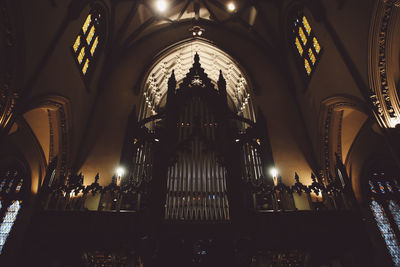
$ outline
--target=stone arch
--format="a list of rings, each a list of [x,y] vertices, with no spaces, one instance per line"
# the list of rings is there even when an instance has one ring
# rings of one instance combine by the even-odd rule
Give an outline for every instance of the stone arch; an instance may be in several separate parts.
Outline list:
[[[335,154],[338,154],[340,160],[345,163],[345,165],[349,172],[349,153],[356,138],[363,126],[368,119],[369,115],[368,109],[364,103],[356,98],[348,96],[339,96],[331,97],[322,101],[319,123],[320,143],[320,164],[323,170],[325,176],[329,181],[335,173]]]
[[[207,40],[197,39],[189,39],[178,43],[164,50],[157,56],[152,65],[143,76],[142,80],[140,93],[141,103],[139,115],[139,119],[143,119],[147,116],[142,112],[146,103],[151,101],[154,107],[153,112],[164,104],[167,88],[167,81],[173,70],[178,83],[184,78],[192,64],[195,53],[198,53],[200,57],[200,64],[204,69],[213,84],[216,85],[221,71],[227,83],[228,100],[232,110],[240,114],[245,118],[250,120],[255,121],[255,115],[254,106],[252,100],[254,98],[252,82],[250,78],[241,65],[229,55],[221,49]]]
[[[57,157],[56,177],[65,177],[68,173],[70,154],[71,113],[69,100],[61,96],[49,95],[31,102],[32,104],[23,111],[21,116],[17,121],[17,125],[30,132],[30,136],[37,145],[37,153],[41,155],[40,159],[30,159],[31,165],[40,162],[41,167],[38,174],[31,176],[40,179],[36,182],[39,189],[43,181],[47,167]]]
[[[368,48],[368,67],[370,94],[370,101],[373,106],[379,122],[382,127],[389,128],[393,128],[400,123],[400,101],[398,88],[400,79],[400,44],[400,34],[398,30],[400,23],[400,6],[398,1],[390,0],[381,0],[376,2],[372,15],[369,33]]]

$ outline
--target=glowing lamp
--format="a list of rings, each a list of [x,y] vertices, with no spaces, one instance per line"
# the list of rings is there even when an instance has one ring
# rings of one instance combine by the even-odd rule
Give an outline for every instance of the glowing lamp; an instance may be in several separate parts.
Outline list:
[[[233,2],[229,2],[231,3],[228,3],[227,7],[229,11],[233,12],[234,10],[235,12],[236,7],[234,3]]]
[[[278,184],[278,180],[277,178],[278,174],[278,170],[275,168],[271,168],[270,171],[270,173],[273,178],[274,187],[275,186],[279,185]]]
[[[272,177],[277,177],[278,173],[278,170],[275,168],[271,168],[270,173]]]
[[[159,12],[164,12],[166,11],[168,6],[166,1],[164,0],[158,0],[156,3],[156,7]]]
[[[118,177],[124,176],[123,175],[125,171],[124,168],[120,167],[119,166],[116,170],[116,173]]]

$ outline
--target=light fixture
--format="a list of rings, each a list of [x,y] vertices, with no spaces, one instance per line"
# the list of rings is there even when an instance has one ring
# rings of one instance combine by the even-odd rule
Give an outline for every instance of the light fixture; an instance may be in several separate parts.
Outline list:
[[[275,176],[276,178],[278,174],[278,170],[275,168],[271,168],[270,171],[271,176],[275,178]]]
[[[197,25],[195,26],[194,26],[188,30],[192,32],[193,37],[200,36],[204,33],[205,30],[204,29]]]
[[[270,173],[273,179],[274,186],[277,186],[278,184],[278,180],[277,175],[278,177],[278,171],[277,169],[273,167],[273,168],[270,169]]]
[[[168,6],[167,2],[164,0],[157,0],[156,3],[156,7],[159,12],[161,12],[161,13],[166,11]]]
[[[124,176],[123,175],[125,172],[124,168],[120,167],[116,168],[116,173],[118,177]]]
[[[235,5],[233,2],[229,2],[231,3],[228,3],[227,7],[229,11],[231,11],[232,12],[236,10],[236,6]]]
[[[235,142],[239,142],[240,140],[241,139],[236,139]]]
[[[159,139],[155,138],[154,140],[157,142],[159,142]]]

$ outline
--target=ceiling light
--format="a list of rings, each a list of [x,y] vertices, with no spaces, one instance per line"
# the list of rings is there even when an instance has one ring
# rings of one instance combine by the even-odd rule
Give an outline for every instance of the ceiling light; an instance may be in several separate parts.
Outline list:
[[[197,25],[189,29],[189,31],[191,31],[193,36],[195,37],[197,36],[201,36],[205,31],[204,29]]]
[[[227,6],[229,11],[233,12],[234,10],[235,12],[236,7],[234,3],[232,2],[230,2]]]
[[[166,1],[164,0],[158,0],[156,3],[156,7],[159,12],[163,12],[166,11],[167,7],[168,6]]]

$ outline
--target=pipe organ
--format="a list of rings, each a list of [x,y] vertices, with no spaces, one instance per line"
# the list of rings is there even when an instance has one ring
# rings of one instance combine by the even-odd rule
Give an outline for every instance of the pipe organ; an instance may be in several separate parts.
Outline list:
[[[131,169],[131,180],[138,182],[154,179],[153,187],[157,189],[164,188],[156,194],[165,194],[163,208],[163,216],[165,220],[180,221],[230,221],[230,200],[233,196],[229,194],[228,185],[233,179],[237,179],[236,187],[241,184],[260,181],[263,177],[262,169],[260,140],[254,132],[255,122],[237,115],[228,104],[228,97],[226,89],[226,82],[221,71],[216,87],[201,67],[199,55],[196,53],[193,65],[184,79],[178,83],[173,72],[168,81],[168,89],[165,107],[159,109],[160,113],[139,121],[138,125],[141,133],[136,144]]]
[[[134,153],[133,166],[133,170],[131,176],[132,181],[137,182],[145,181],[148,182],[152,179],[153,159],[153,143],[146,140],[141,141],[143,142],[138,143],[136,150]],[[138,142],[137,139],[133,142]]]
[[[177,220],[229,220],[229,210],[228,199],[226,193],[226,169],[219,161],[217,153],[211,149],[210,143],[216,143],[216,133],[218,126],[213,114],[205,99],[201,97],[194,97],[184,105],[183,111],[179,116],[177,125],[178,131],[178,148],[176,154],[176,162],[168,168],[165,218]]]
[[[256,139],[255,144],[249,142],[245,142],[242,146],[242,169],[243,173],[242,174],[242,178],[247,182],[256,182],[263,178],[262,165],[261,161],[260,148],[260,143],[259,139]]]

